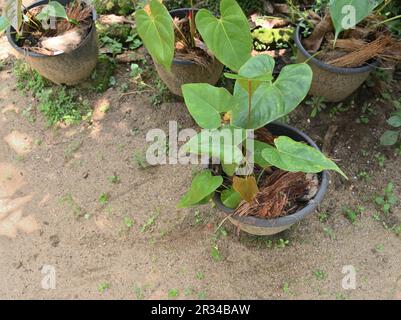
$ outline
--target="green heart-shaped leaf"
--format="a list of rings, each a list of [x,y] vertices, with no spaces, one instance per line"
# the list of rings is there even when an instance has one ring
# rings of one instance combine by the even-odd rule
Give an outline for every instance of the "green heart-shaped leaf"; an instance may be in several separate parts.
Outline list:
[[[137,31],[147,49],[155,61],[156,62],[168,70],[171,70],[171,67],[174,56],[174,51],[175,39],[173,23],[172,19],[166,7],[157,0],[151,0],[150,5],[150,15],[144,9],[136,10],[135,17],[137,25]]]
[[[331,17],[335,28],[335,39],[337,39],[339,35],[343,30],[353,28],[360,22],[372,13],[372,11],[384,0],[332,0],[329,5]]]
[[[187,208],[198,204],[203,203],[204,199],[209,199],[210,195],[214,193],[221,185],[223,182],[223,178],[220,176],[213,176],[210,170],[205,170],[196,175],[192,182],[190,190],[182,197],[177,206],[179,208]]]
[[[229,208],[232,209],[236,209],[242,200],[241,195],[237,192],[231,188],[232,189],[227,189],[221,192],[221,200],[224,206]]]
[[[313,74],[311,68],[306,64],[295,64],[284,67],[276,81],[272,84],[268,83],[262,83],[255,92],[252,97],[251,123],[249,129],[258,129],[273,121],[278,119],[286,115],[293,110],[300,104],[307,94],[310,88]],[[234,94],[236,102],[232,115],[234,125],[243,128],[247,128],[248,124],[248,92],[242,88],[240,84],[236,83]]]
[[[198,155],[207,155],[213,158],[220,159],[225,165],[234,164],[240,164],[244,157],[242,151],[238,146],[246,139],[246,130],[235,128],[230,126],[226,126],[219,129],[209,130],[203,130],[198,134],[189,140],[182,148],[183,151]]]
[[[274,59],[268,55],[262,54],[251,58],[243,65],[237,74],[225,73],[225,76],[228,78],[237,80],[238,82],[244,90],[248,91],[251,85],[251,93],[253,94],[262,82],[269,82],[273,80],[273,75],[272,75],[275,63]]]
[[[274,140],[276,148],[272,146],[269,146],[262,151],[262,155],[269,164],[286,171],[293,172],[318,173],[327,170],[332,170],[337,172],[346,178],[348,178],[341,169],[331,160],[318,150],[301,142],[297,142],[290,138],[285,136],[280,136]]]
[[[63,5],[56,1],[50,1],[41,11],[36,17],[39,20],[47,20],[51,17],[56,17],[61,18],[68,19],[66,11]]]
[[[263,79],[268,78],[272,79],[272,74],[274,69],[275,63],[274,59],[270,56],[265,54],[261,54],[253,57],[248,60],[241,68],[238,73],[242,77],[252,80],[257,79]]]
[[[237,170],[238,168],[238,164],[234,163],[235,164],[226,164],[222,163],[222,168],[224,172],[225,173],[229,176],[233,176]]]
[[[182,90],[186,105],[190,113],[199,126],[206,129],[218,129],[221,125],[221,113],[229,111],[233,108],[234,99],[230,93],[224,88],[219,88],[206,84],[187,84],[182,86]]]
[[[205,9],[201,9],[196,16],[196,23],[198,30],[207,46],[220,61],[234,71],[238,71],[245,62],[251,57],[252,45],[252,38],[247,18],[240,7],[235,0],[222,0],[220,4],[221,17],[217,18],[209,11]]]

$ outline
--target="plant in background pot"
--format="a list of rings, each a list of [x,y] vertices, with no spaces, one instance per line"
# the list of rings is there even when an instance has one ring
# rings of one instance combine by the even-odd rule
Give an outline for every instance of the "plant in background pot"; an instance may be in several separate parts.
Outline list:
[[[206,9],[196,10],[192,5],[190,9],[180,9],[169,12],[160,0],[150,0],[148,5],[135,13],[138,33],[153,59],[159,75],[173,94],[182,95],[181,86],[186,83],[208,83],[214,85],[220,78],[223,68],[223,63],[233,70],[238,71],[240,66],[251,56],[252,46],[252,40],[249,25],[246,17],[235,0],[222,0],[220,4],[221,17],[217,18]],[[229,56],[230,61],[223,61]]]
[[[208,157],[208,169],[202,170],[194,179],[190,189],[181,199],[177,207],[184,208],[206,203],[213,198],[218,207],[228,214],[229,219],[241,229],[252,234],[263,235],[274,234],[284,230],[313,212],[322,200],[327,188],[328,182],[326,170],[333,170],[345,175],[334,162],[324,156],[313,141],[303,133],[293,127],[273,122],[294,110],[306,96],[312,80],[312,70],[306,63],[285,66],[276,80],[273,79],[274,59],[267,55],[263,54],[251,58],[240,68],[238,73],[229,73],[224,75],[236,81],[233,95],[223,88],[217,88],[207,84],[187,84],[182,87],[186,105],[193,118],[204,129],[184,145],[182,150],[191,154]]]
[[[97,38],[95,25],[96,13],[93,7],[84,1],[74,0],[46,1],[39,1],[24,9],[21,1],[14,1],[8,0],[5,10],[5,14],[0,21],[0,31],[7,29],[7,36],[10,43],[19,54],[25,58],[29,65],[44,77],[57,84],[73,85],[89,77],[96,65],[98,53]]]
[[[310,91],[311,95],[324,97],[327,102],[337,102],[345,99],[361,86],[377,64],[390,64],[401,60],[401,43],[393,37],[391,31],[387,28],[386,23],[393,21],[395,17],[386,20],[381,13],[384,7],[380,5],[383,0],[331,0],[328,5],[319,15],[314,12],[310,12],[309,19],[301,22],[298,26],[295,39],[298,50],[298,61],[303,62],[307,59],[313,70],[314,76]]]

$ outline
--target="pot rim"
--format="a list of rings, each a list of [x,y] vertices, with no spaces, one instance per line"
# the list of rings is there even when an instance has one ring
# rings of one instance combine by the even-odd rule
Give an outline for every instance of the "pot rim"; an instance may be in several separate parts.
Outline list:
[[[191,10],[192,10],[196,13],[201,9],[195,8],[179,8],[177,9],[171,10],[169,11],[170,15],[174,17],[173,14],[185,12],[185,13]],[[190,65],[196,65],[196,63],[192,61],[186,60],[182,60],[174,58],[173,60],[173,64]],[[217,60],[216,58],[213,59]]]
[[[329,71],[334,73],[345,74],[356,74],[361,73],[368,72],[372,70],[377,67],[378,61],[375,60],[372,64],[368,64],[364,66],[360,67],[347,68],[341,67],[336,67],[326,63],[314,57],[306,50],[302,44],[300,34],[301,22],[297,24],[295,36],[295,43],[297,47],[301,52],[308,59],[321,68]]]
[[[314,212],[323,199],[327,191],[329,183],[329,176],[327,171],[324,171],[318,174],[320,182],[319,188],[317,193],[313,199],[309,201],[308,205],[293,214],[282,217],[268,219],[250,216],[242,216],[234,215],[235,210],[225,207],[221,201],[219,193],[215,192],[213,199],[218,209],[219,209],[232,218],[244,224],[265,228],[289,226],[298,222]],[[276,122],[271,123],[271,125],[279,126],[292,131],[299,136],[312,147],[320,151],[320,149],[312,139],[303,132],[298,129],[288,125]]]
[[[28,50],[18,46],[12,34],[15,30],[11,25],[7,29],[7,37],[8,41],[14,49],[25,56],[29,56],[37,58],[46,58],[59,57],[67,53],[64,52],[50,56]],[[93,5],[92,16],[92,24],[90,30],[85,38],[73,51],[77,50],[86,44],[89,40],[91,35],[94,31],[96,29],[95,24],[96,19],[97,21],[97,13],[95,8]],[[39,6],[47,4],[49,2],[46,0],[40,0],[27,7],[24,12],[30,11],[29,10]],[[55,0],[60,3],[65,7],[65,5],[59,1]],[[69,4],[72,0],[67,0]]]

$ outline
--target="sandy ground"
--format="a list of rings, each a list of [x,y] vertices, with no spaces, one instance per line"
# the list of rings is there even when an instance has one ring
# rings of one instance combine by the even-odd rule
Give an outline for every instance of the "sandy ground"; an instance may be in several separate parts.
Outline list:
[[[35,102],[29,94],[25,95],[17,91],[10,64],[0,74],[0,298],[7,299],[167,299],[169,291],[176,291],[181,299],[215,299],[401,299],[401,239],[373,218],[378,211],[372,200],[375,194],[381,194],[389,181],[394,182],[396,196],[401,197],[400,156],[395,156],[392,149],[380,148],[378,140],[383,130],[385,119],[391,109],[379,101],[371,100],[376,113],[367,125],[355,123],[361,112],[362,104],[358,98],[353,108],[332,118],[327,110],[314,119],[307,119],[311,109],[302,106],[291,118],[291,123],[308,132],[320,145],[329,125],[338,125],[337,135],[333,139],[333,156],[351,178],[349,183],[332,174],[330,188],[320,211],[276,237],[254,237],[243,233],[238,237],[234,228],[228,224],[223,225],[228,233],[215,240],[214,229],[225,217],[209,205],[189,210],[176,210],[177,201],[189,186],[193,168],[189,166],[170,165],[140,169],[133,156],[146,148],[145,136],[150,128],[168,129],[168,120],[177,120],[182,128],[195,127],[183,104],[179,100],[152,107],[146,94],[121,97],[115,88],[90,98],[95,111],[94,123],[64,128],[48,128],[39,114],[36,122],[31,123],[23,115],[23,110]],[[342,287],[344,266],[354,266],[356,273],[356,289],[346,290]],[[344,215],[344,210],[352,209],[362,205],[366,209],[353,225]],[[387,218],[388,224],[401,224],[401,208],[398,204]],[[50,270],[55,272],[55,289],[43,289],[43,280]],[[222,261],[214,261],[210,250],[216,243],[219,249]],[[109,195],[108,204],[101,204],[98,199],[103,192]],[[367,180],[355,178],[363,170],[372,178]],[[111,183],[108,178],[116,174],[122,179],[118,184]],[[387,158],[381,168],[376,157],[379,153]],[[111,106],[107,114],[98,110],[106,102]],[[290,241],[286,247],[280,249],[280,239]],[[318,214],[327,213],[327,221],[322,222]],[[126,74],[126,67],[121,66],[117,74]],[[129,228],[124,221],[131,218],[134,224]]]

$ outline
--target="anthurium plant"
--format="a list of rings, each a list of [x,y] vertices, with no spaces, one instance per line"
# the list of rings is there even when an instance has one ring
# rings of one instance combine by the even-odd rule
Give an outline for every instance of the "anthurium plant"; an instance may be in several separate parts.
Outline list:
[[[273,167],[290,172],[319,173],[325,170],[332,170],[346,176],[337,165],[316,149],[304,143],[298,142],[286,136],[275,137],[272,145],[254,138],[253,132],[288,114],[296,108],[306,96],[312,82],[312,70],[306,63],[285,66],[277,78],[273,80],[274,59],[266,54],[249,58],[240,68],[237,73],[225,73],[226,77],[236,81],[233,95],[224,88],[214,87],[208,84],[185,84],[182,89],[187,108],[194,119],[203,130],[187,142],[182,149],[186,152],[206,157],[221,165],[223,174],[217,176],[210,170],[204,170],[194,177],[190,190],[180,200],[178,207],[182,208],[207,203],[213,196],[216,191],[221,192],[221,199],[224,205],[233,209],[237,208],[241,201],[252,202],[259,190],[258,182],[260,178],[255,173],[254,166],[266,170]],[[226,185],[227,177],[232,185]]]
[[[45,22],[52,18],[61,18],[65,19],[71,23],[76,24],[76,21],[68,18],[66,11],[63,5],[56,1],[51,1],[42,8],[40,13],[35,16],[35,19],[32,18],[28,11],[24,13],[23,8],[22,0],[7,0],[5,6],[4,11],[4,15],[0,17],[0,33],[4,32],[11,25],[16,31],[18,36],[22,36],[22,27],[24,23],[29,24],[33,27],[39,22]]]
[[[220,17],[216,18],[211,12],[205,9],[201,9],[195,13],[195,10],[191,9],[188,15],[190,25],[189,32],[189,36],[185,35],[162,2],[162,0],[150,0],[147,6],[143,9],[136,11],[135,15],[138,33],[142,39],[145,46],[155,61],[169,71],[174,57],[176,41],[176,34],[180,35],[180,38],[184,39],[184,44],[189,47],[196,46],[196,38],[203,41],[209,50],[213,53],[216,58],[232,70],[237,71],[250,58],[252,49],[252,38],[247,19],[245,15],[238,4],[235,0],[222,0],[220,3]]]

